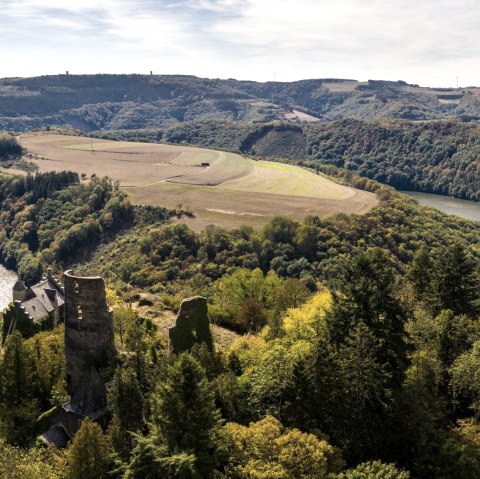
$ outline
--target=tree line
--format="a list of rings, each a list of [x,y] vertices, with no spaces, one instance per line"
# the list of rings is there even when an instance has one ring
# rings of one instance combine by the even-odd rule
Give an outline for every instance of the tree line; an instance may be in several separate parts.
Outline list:
[[[330,165],[345,169],[357,175],[403,190],[412,190],[451,196],[476,201],[480,200],[480,185],[477,172],[479,164],[478,153],[480,146],[478,124],[447,121],[414,123],[405,121],[373,120],[369,121],[349,119],[310,125],[268,124],[257,125],[253,123],[206,121],[184,123],[159,130],[139,130],[108,132],[96,132],[97,137],[188,144],[224,149],[279,160],[286,160],[312,166]],[[285,136],[285,130],[291,135]]]
[[[166,341],[153,320],[141,318],[117,296],[108,295],[113,306],[117,348],[120,354],[108,400],[113,417],[106,431],[88,419],[65,451],[36,449],[34,437],[46,423],[51,408],[65,401],[62,329],[23,339],[18,332],[10,337],[0,364],[0,431],[4,457],[14,458],[19,447],[26,451],[20,464],[29,472],[45,461],[47,477],[90,478],[228,478],[369,479],[373,477],[465,479],[480,475],[478,383],[475,378],[478,370],[480,341],[480,287],[479,264],[467,247],[455,243],[436,251],[425,247],[419,250],[403,275],[398,272],[389,254],[380,248],[359,249],[341,264],[336,280],[314,292],[306,291],[281,312],[272,302],[265,309],[279,312],[232,345],[214,350],[201,343],[180,354],[169,353]],[[243,275],[220,290],[217,307],[227,309],[235,298],[251,299],[252,292],[275,290],[275,280],[257,272],[255,278]],[[261,316],[251,316],[254,324]]]

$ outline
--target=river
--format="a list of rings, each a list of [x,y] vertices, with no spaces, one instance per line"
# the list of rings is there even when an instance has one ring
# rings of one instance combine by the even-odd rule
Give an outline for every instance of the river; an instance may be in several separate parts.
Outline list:
[[[406,191],[401,192],[415,199],[422,205],[433,207],[447,214],[452,214],[469,220],[480,221],[480,203],[472,201],[453,198],[446,196],[426,193]]]
[[[0,265],[0,313],[7,306],[12,299],[12,288],[17,278],[16,274]]]

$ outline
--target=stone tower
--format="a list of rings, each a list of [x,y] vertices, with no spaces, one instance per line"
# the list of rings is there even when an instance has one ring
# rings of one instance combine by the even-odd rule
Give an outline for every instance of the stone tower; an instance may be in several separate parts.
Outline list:
[[[14,285],[12,293],[13,299],[14,302],[18,301],[22,302],[26,300],[27,298],[27,289],[24,283],[19,278]]]
[[[74,394],[84,377],[89,374],[92,367],[96,368],[100,373],[111,366],[115,352],[113,326],[113,315],[106,302],[105,285],[102,277],[76,277],[72,271],[65,271],[64,276],[65,306],[65,348],[67,389],[70,395]]]

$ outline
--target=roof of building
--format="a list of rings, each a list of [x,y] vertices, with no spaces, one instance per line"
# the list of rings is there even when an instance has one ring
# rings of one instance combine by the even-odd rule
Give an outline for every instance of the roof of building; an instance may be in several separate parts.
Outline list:
[[[40,436],[43,442],[49,444],[53,444],[59,448],[65,448],[70,440],[71,439],[64,426],[62,423],[57,423]]]
[[[33,298],[22,303],[22,305],[25,311],[34,321],[38,321],[48,316],[49,312],[43,305],[41,301],[36,297]]]
[[[22,302],[25,312],[30,315],[33,321],[38,321],[44,318],[53,311],[64,304],[64,293],[62,289],[52,277],[49,277],[28,289],[27,294],[27,300]]]
[[[107,411],[107,390],[105,384],[95,368],[92,367],[89,373],[84,376],[72,397],[70,401],[62,407],[68,412],[72,412],[78,415],[91,418],[95,420],[103,416]]]
[[[23,281],[19,279],[14,283],[13,290],[16,291],[24,291],[27,289]]]

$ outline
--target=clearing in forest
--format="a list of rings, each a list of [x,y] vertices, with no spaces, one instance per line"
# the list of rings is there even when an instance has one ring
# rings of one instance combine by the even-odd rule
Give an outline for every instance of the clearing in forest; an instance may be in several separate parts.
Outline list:
[[[301,220],[308,215],[324,216],[339,213],[365,213],[378,203],[376,195],[341,185],[305,169],[291,165],[248,159],[238,154],[186,146],[114,141],[50,134],[31,134],[22,136],[18,139],[27,150],[27,160],[36,164],[41,172],[52,171],[73,170],[87,178],[94,174],[98,176],[108,176],[120,183],[121,188],[127,192],[134,203],[156,205],[174,208],[180,205],[194,213],[195,218],[186,220],[194,229],[200,230],[210,223],[226,227],[235,227],[241,224],[249,224],[256,227],[265,224],[272,216],[283,215]]]

